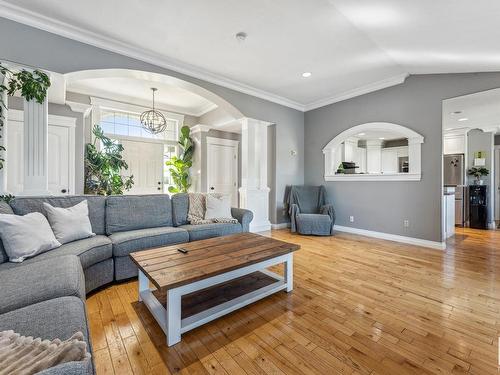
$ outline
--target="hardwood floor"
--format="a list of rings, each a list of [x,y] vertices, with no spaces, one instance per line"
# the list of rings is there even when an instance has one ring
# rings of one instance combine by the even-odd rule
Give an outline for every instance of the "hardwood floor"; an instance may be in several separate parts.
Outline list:
[[[303,248],[295,253],[294,290],[291,294],[279,293],[183,335],[181,343],[169,348],[165,345],[165,336],[145,307],[137,301],[137,281],[112,286],[89,296],[87,303],[97,374],[337,374],[440,374],[447,373],[498,374],[498,337],[500,333],[500,231],[478,231],[461,228],[445,252],[364,237],[340,233],[333,237],[308,237],[290,234],[287,230],[273,231],[271,237],[300,244]]]

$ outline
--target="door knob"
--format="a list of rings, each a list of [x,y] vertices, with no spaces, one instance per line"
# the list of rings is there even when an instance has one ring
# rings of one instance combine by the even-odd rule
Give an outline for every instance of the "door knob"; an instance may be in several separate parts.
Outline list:
[[[157,190],[161,190],[160,186],[159,188],[158,186]]]
[[[61,192],[62,193],[64,194],[68,191],[66,189],[62,189]]]
[[[210,186],[210,190],[214,190],[216,189],[212,186],[211,188]]]

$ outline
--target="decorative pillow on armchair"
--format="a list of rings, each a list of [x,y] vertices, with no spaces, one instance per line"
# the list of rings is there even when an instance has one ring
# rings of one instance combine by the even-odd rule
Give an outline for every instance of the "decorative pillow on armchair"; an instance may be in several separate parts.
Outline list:
[[[61,246],[61,244],[56,238],[46,218],[42,213],[34,212],[23,216],[7,214],[0,214],[0,235],[6,252],[11,262],[21,262],[27,258],[38,254]]]

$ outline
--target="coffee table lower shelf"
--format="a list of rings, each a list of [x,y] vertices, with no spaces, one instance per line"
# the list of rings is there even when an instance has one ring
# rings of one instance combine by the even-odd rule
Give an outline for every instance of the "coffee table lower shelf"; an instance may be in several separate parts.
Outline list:
[[[186,332],[236,310],[282,290],[289,292],[293,290],[293,252],[251,265],[177,287],[166,291],[166,296],[150,287],[149,278],[139,269],[139,298],[148,308],[155,319],[167,336],[167,345],[171,346],[181,341],[181,335]],[[284,277],[270,271],[266,268],[284,263]],[[229,295],[235,298],[225,300],[221,294]],[[222,290],[228,293],[217,293]],[[219,300],[220,304],[212,305]],[[202,294],[206,296],[205,301]],[[207,297],[211,301],[206,301]]]

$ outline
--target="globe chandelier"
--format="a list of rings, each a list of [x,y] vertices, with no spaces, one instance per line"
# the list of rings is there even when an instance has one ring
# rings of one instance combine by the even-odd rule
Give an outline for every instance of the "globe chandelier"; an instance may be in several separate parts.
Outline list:
[[[142,113],[140,117],[140,121],[145,130],[152,134],[157,134],[161,133],[165,131],[167,127],[167,123],[165,118],[162,113],[155,109],[155,92],[159,89],[155,88],[151,88],[152,92],[152,109],[146,111]]]

